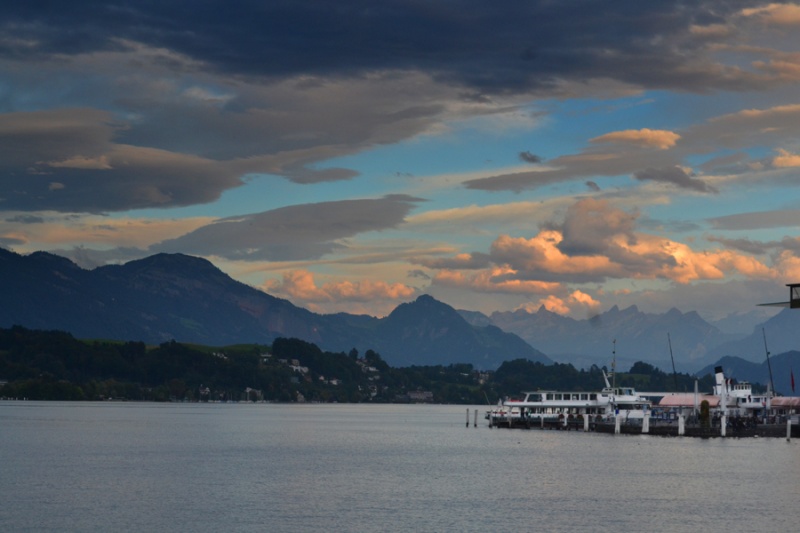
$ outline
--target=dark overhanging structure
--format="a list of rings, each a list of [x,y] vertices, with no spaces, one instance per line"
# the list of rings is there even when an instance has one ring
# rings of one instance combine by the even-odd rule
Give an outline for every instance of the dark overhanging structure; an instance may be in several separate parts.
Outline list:
[[[790,290],[789,302],[779,302],[759,304],[761,306],[765,306],[788,307],[792,309],[800,308],[800,283],[795,283],[791,284],[786,285]]]

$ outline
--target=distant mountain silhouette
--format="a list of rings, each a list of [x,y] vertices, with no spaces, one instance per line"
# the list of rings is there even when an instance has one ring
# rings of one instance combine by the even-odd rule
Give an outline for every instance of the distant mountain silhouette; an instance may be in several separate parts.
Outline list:
[[[413,302],[400,305],[378,325],[378,334],[384,345],[383,351],[395,359],[402,359],[404,365],[424,365],[437,364],[437,354],[448,352],[459,354],[457,361],[471,363],[480,368],[497,368],[503,361],[524,358],[545,363],[553,363],[550,359],[517,336],[503,331],[495,326],[472,326],[453,308],[427,295],[422,295]],[[414,347],[409,351],[404,347]]]
[[[719,357],[727,355],[736,356],[752,361],[761,361],[765,359],[767,349],[772,354],[778,354],[789,351],[800,349],[800,310],[787,308],[755,328],[752,332],[745,336],[732,342],[727,342],[713,348],[710,352],[710,356]]]
[[[663,314],[642,313],[635,305],[622,310],[616,306],[589,319],[579,320],[557,314],[549,311],[542,306],[534,314],[523,309],[512,312],[494,312],[490,317],[478,316],[473,313],[464,314],[473,324],[480,323],[485,319],[504,330],[518,335],[526,341],[560,362],[569,362],[578,367],[586,368],[594,364],[609,367],[616,350],[617,369],[627,369],[637,361],[644,361],[666,370],[671,370],[673,358],[678,371],[692,371],[715,360],[716,355],[710,353],[711,349],[732,338],[704,320],[695,311],[684,313],[674,308]]]
[[[615,306],[591,319],[579,320],[549,312],[542,305],[535,314],[522,309],[512,312],[496,312],[489,316],[471,311],[459,311],[471,324],[494,324],[506,331],[515,333],[559,362],[570,363],[579,368],[589,368],[592,364],[609,367],[616,348],[617,369],[624,371],[637,361],[644,361],[668,372],[672,369],[673,358],[678,371],[705,375],[719,365],[732,371],[732,377],[766,385],[769,381],[764,346],[764,331],[773,364],[773,379],[777,390],[784,393],[790,389],[789,382],[790,368],[781,362],[787,361],[800,369],[800,365],[792,359],[800,348],[800,310],[785,309],[748,332],[738,334],[724,333],[704,320],[695,312],[684,313],[674,308],[662,314],[642,313],[635,305],[622,310]],[[800,376],[795,376],[800,393]]]
[[[206,260],[181,254],[159,254],[122,265],[109,265],[86,271],[67,259],[49,253],[39,252],[24,256],[0,248],[0,289],[4,297],[0,312],[0,327],[19,325],[29,328],[67,331],[77,338],[129,340],[159,343],[172,340],[218,346],[242,343],[271,343],[276,337],[291,337],[311,342],[328,351],[375,350],[392,366],[470,363],[481,369],[494,369],[505,360],[527,358],[535,361],[550,362],[548,358],[515,335],[503,332],[494,326],[478,327],[470,325],[452,308],[427,296],[400,306],[385,319],[342,313],[326,315],[316,314],[232,279]]]

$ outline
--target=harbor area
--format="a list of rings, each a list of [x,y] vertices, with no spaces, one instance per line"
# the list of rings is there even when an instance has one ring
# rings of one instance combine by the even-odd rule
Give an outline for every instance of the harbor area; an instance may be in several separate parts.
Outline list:
[[[602,416],[529,417],[510,412],[505,415],[495,412],[489,412],[486,417],[490,428],[591,432],[633,435],[649,434],[654,436],[713,438],[719,437],[740,438],[762,437],[767,438],[800,438],[800,421],[798,416],[780,417],[765,420],[746,419],[739,417],[714,417],[706,425],[696,418],[669,417],[659,416],[632,419],[621,416],[602,417]]]

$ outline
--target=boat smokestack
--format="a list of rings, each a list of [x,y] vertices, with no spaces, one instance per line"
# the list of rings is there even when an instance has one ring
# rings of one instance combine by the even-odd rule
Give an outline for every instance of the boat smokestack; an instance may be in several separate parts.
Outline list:
[[[715,366],[715,389],[714,394],[718,395],[722,394],[723,388],[725,385],[725,381],[724,374],[722,366]]]

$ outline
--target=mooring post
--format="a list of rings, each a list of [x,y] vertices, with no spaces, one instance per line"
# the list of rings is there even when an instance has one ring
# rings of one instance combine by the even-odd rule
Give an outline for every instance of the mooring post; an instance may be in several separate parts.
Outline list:
[[[684,415],[682,414],[678,416],[678,435],[681,436],[685,435],[685,422]]]
[[[621,433],[621,418],[618,414],[615,417],[615,432],[614,430],[615,435],[617,435]]]
[[[478,413],[478,409],[475,409],[474,412],[474,427],[477,427]]]
[[[787,431],[786,438],[787,442],[790,442],[791,436],[791,431],[792,421],[791,417],[787,417]]]
[[[468,407],[466,410],[466,426],[468,429],[469,425],[469,416],[470,412]]]
[[[642,420],[642,434],[648,434],[649,432],[649,424],[650,420],[649,416],[646,412]]]
[[[589,421],[590,415],[586,414],[584,417],[584,432],[588,432],[589,430]]]
[[[726,428],[727,416],[724,414],[722,414],[720,420],[720,436],[722,437],[726,437]]]

